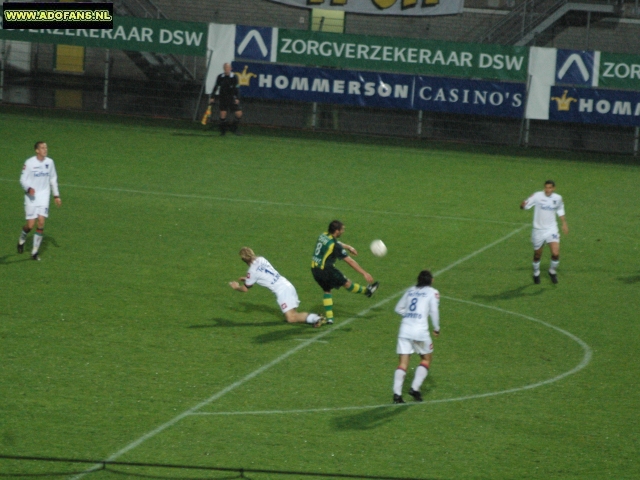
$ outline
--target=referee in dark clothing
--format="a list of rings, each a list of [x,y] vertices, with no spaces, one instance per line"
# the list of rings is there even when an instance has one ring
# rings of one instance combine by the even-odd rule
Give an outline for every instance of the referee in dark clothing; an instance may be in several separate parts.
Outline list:
[[[229,130],[239,136],[238,125],[242,116],[242,110],[240,105],[238,83],[238,78],[231,70],[231,65],[226,62],[223,66],[224,73],[218,75],[212,94],[212,98],[208,101],[211,104],[218,102],[220,113],[219,127],[221,135],[225,135],[226,131]],[[228,122],[228,111],[234,112],[234,118],[232,122]]]

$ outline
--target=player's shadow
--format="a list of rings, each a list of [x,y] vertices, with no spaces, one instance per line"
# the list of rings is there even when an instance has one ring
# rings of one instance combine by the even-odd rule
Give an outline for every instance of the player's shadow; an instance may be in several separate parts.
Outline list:
[[[623,277],[618,277],[617,279],[621,282],[627,284],[631,284],[640,283],[640,274],[636,275],[634,275]]]
[[[238,304],[239,308],[236,310],[249,314],[254,315],[259,318],[263,318],[267,317],[272,318],[277,318],[283,320],[283,316],[278,310],[278,308],[271,305],[251,303],[249,302],[239,302]]]
[[[60,248],[60,246],[57,242],[55,238],[47,235],[44,237],[39,249],[39,253],[43,253],[47,251],[50,245],[56,248]],[[26,248],[25,251],[26,253]]]
[[[502,300],[509,300],[519,298],[528,297],[532,297],[540,295],[546,291],[543,289],[537,288],[533,291],[526,291],[532,287],[535,287],[535,285],[525,285],[520,287],[491,295],[475,295],[471,298],[478,300],[483,300],[488,302],[492,302]]]
[[[205,324],[191,325],[186,328],[193,329],[213,328],[236,327],[272,327],[278,325],[282,325],[283,321],[274,321],[266,322],[258,320],[250,322],[235,322],[231,320],[223,318],[211,318],[209,323]]]
[[[212,137],[212,132],[206,133],[195,133],[179,132],[175,132],[170,135],[174,136],[195,137]]]
[[[0,265],[7,265],[15,263],[25,262],[32,261],[30,253],[32,248],[32,243],[27,241],[28,245],[25,244],[24,253],[21,255],[17,253],[18,257],[23,257],[11,261],[7,260],[15,255],[10,254],[0,257]],[[45,236],[40,246],[39,250],[39,254],[45,253],[50,245],[56,248],[60,247],[55,238],[49,236]]]
[[[309,325],[300,323],[301,324],[295,324],[287,325],[288,328],[285,328],[271,331],[257,336],[253,339],[253,343],[260,344],[269,343],[279,341],[285,341],[290,340],[293,338],[298,338],[311,337],[318,331]]]
[[[368,409],[356,414],[338,417],[332,420],[333,428],[337,430],[370,430],[378,428],[390,422],[396,417],[407,411],[407,407],[412,405],[407,403],[406,407],[379,407],[372,409]]]
[[[32,261],[31,256],[29,255],[23,254],[25,255],[21,255],[15,254],[20,258],[10,261],[6,260],[10,258],[15,256],[13,255],[6,255],[2,257],[0,257],[0,265],[8,265],[16,263],[27,262]]]

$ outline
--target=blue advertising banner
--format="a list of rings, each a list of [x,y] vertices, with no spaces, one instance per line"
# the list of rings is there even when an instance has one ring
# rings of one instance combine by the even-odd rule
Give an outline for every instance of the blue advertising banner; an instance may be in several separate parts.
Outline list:
[[[234,62],[232,67],[238,76],[242,95],[248,97],[373,107],[419,110],[522,118],[525,84],[495,82],[358,71],[297,67],[273,64],[261,64]]]
[[[241,25],[237,25],[235,39],[235,57],[248,60],[271,61],[275,60],[276,50],[272,44],[274,40],[274,31],[276,36],[275,40],[277,41],[277,29],[262,27],[253,27]]]
[[[418,110],[433,111],[448,113],[484,115],[519,118],[523,116],[524,109],[523,104],[525,95],[526,85],[518,83],[507,83],[433,77],[415,76],[415,97],[411,108]]]
[[[549,112],[549,120],[583,123],[588,123],[633,126],[640,126],[640,91],[624,91],[581,88],[570,88],[554,86],[551,90]]]
[[[597,86],[598,78],[599,61],[600,57],[599,52],[558,49],[556,59],[556,75],[555,80],[556,84]]]

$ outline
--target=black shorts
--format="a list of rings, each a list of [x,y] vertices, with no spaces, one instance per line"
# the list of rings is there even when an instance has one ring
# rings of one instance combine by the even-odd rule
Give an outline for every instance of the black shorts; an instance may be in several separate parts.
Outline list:
[[[222,111],[229,111],[234,112],[243,110],[239,102],[237,105],[234,98],[220,98],[219,103],[219,110]]]
[[[344,275],[344,274],[334,267],[325,267],[325,269],[316,268],[312,268],[312,273],[315,280],[324,291],[327,292],[333,289],[338,289],[344,286],[348,279]]]

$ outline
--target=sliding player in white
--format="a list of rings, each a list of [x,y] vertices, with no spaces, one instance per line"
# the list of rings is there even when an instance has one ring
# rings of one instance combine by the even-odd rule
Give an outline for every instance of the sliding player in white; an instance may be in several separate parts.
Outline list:
[[[246,292],[255,284],[268,288],[276,295],[277,301],[288,323],[307,323],[312,325],[317,328],[326,323],[325,317],[313,313],[299,312],[296,309],[300,303],[295,287],[284,277],[280,275],[270,263],[270,262],[263,257],[256,256],[252,249],[248,247],[243,247],[239,253],[241,258],[249,267],[246,277],[240,277],[239,282],[233,281],[228,284],[235,290],[242,292]]]
[[[435,338],[440,334],[439,313],[439,292],[431,286],[433,278],[429,270],[424,270],[419,273],[416,286],[408,289],[397,304],[395,308],[396,313],[402,316],[402,320],[398,336],[397,351],[399,358],[399,365],[395,372],[393,390],[393,402],[397,404],[405,403],[402,397],[402,389],[409,363],[410,355],[416,353],[420,355],[421,361],[416,370],[409,394],[417,401],[422,401],[420,390],[421,386],[428,374],[428,370],[432,359],[433,345],[429,330],[428,316],[430,317],[433,328],[433,334]]]
[[[531,241],[534,249],[533,266],[533,279],[535,284],[540,284],[540,263],[544,244],[548,243],[551,254],[550,268],[548,272],[552,282],[558,284],[557,269],[559,264],[560,236],[556,219],[556,215],[561,219],[563,233],[567,235],[569,230],[565,217],[565,211],[562,196],[555,193],[555,184],[553,180],[546,180],[544,190],[535,193],[521,203],[520,208],[527,210],[535,206]]]
[[[47,157],[48,149],[46,142],[39,141],[34,144],[36,155],[26,160],[23,167],[20,182],[25,194],[25,214],[27,222],[22,230],[17,247],[18,253],[23,253],[25,244],[28,234],[33,228],[37,220],[37,229],[33,241],[31,256],[33,260],[40,260],[38,251],[41,244],[45,220],[48,216],[51,191],[53,191],[54,199],[57,206],[62,206],[57,181],[57,175],[54,162],[51,158]]]

